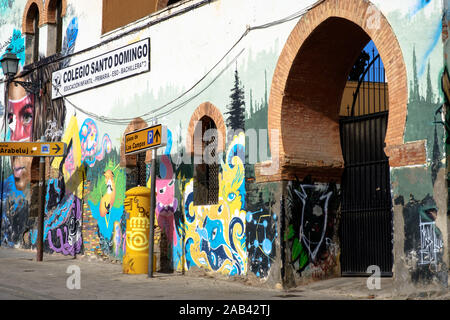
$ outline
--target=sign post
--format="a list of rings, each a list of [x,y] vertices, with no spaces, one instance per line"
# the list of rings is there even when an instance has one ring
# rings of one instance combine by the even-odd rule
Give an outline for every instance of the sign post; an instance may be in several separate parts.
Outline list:
[[[124,140],[125,150],[125,155],[129,155],[147,150],[152,148],[151,176],[150,205],[149,220],[150,224],[149,233],[149,253],[148,276],[149,278],[153,277],[153,264],[154,242],[154,225],[156,202],[156,178],[157,148],[167,145],[167,127],[159,124],[145,128],[125,134]]]
[[[45,203],[45,158],[42,156],[40,156],[39,167],[39,176],[38,209],[39,209],[38,216],[38,223],[37,246],[37,261],[43,261],[43,239],[44,225]],[[44,141],[45,137],[41,137],[41,141]]]
[[[149,253],[148,276],[149,278],[153,277],[153,265],[154,243],[154,221],[155,217],[156,199],[156,192],[155,194],[156,186],[156,164],[157,150],[156,148],[152,150],[151,174],[151,186],[150,208],[149,219],[150,224],[149,233]]]

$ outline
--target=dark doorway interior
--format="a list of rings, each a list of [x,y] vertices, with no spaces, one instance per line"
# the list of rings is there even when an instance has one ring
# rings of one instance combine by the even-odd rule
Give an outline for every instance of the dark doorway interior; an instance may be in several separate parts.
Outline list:
[[[385,80],[384,71],[381,59],[371,41],[355,62],[349,77],[349,84],[353,83],[354,90],[352,94],[351,105],[348,105],[340,120],[341,147],[344,159],[344,170],[341,187],[342,197],[340,232],[341,252],[341,272],[343,276],[368,276],[367,268],[372,265],[378,266],[382,276],[392,276],[393,257],[392,252],[392,205],[390,189],[390,181],[389,162],[384,152],[384,141],[387,127],[388,113],[387,84]]]

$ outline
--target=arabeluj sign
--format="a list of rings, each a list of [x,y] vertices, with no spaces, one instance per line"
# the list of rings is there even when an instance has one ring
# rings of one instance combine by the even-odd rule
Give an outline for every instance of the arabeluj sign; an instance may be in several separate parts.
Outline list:
[[[150,70],[150,38],[145,39],[117,49],[59,70],[52,73],[52,99],[58,98],[102,85],[131,76],[146,72]]]

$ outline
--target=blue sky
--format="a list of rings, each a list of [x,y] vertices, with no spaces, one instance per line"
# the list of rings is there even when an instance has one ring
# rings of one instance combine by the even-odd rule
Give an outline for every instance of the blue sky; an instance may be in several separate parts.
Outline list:
[[[363,50],[370,54],[370,61],[368,62],[372,61],[373,57],[375,57],[378,55],[378,51],[375,45],[371,39]],[[365,79],[367,81],[375,81],[377,82],[381,80],[380,75],[382,78],[384,72],[380,74],[377,69],[376,73],[375,71],[375,76],[373,76],[373,71],[370,79],[368,78],[368,74],[366,74]],[[380,69],[384,69],[384,65],[381,59],[380,60],[380,66],[379,64]],[[375,67],[378,68],[378,62],[379,61],[375,62]]]

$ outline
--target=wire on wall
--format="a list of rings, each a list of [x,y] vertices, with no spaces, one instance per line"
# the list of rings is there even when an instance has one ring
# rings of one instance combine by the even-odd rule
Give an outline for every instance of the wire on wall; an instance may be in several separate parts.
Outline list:
[[[202,93],[214,83],[230,66],[241,55],[244,50],[243,49],[233,58],[231,62],[226,65],[208,84],[195,95],[166,110],[164,110],[185,96],[199,86],[230,54],[245,37],[252,31],[265,29],[297,19],[304,15],[312,9],[325,1],[326,0],[320,0],[314,4],[290,15],[284,18],[256,26],[248,26],[239,38],[213,66],[197,81],[187,90],[172,100],[143,114],[128,118],[116,118],[103,116],[89,111],[74,104],[65,96],[61,94],[62,99],[69,104],[76,110],[98,121],[105,123],[116,125],[125,125],[137,118],[141,118],[145,120],[150,120],[154,118],[159,118],[170,115],[172,113],[179,110]]]

